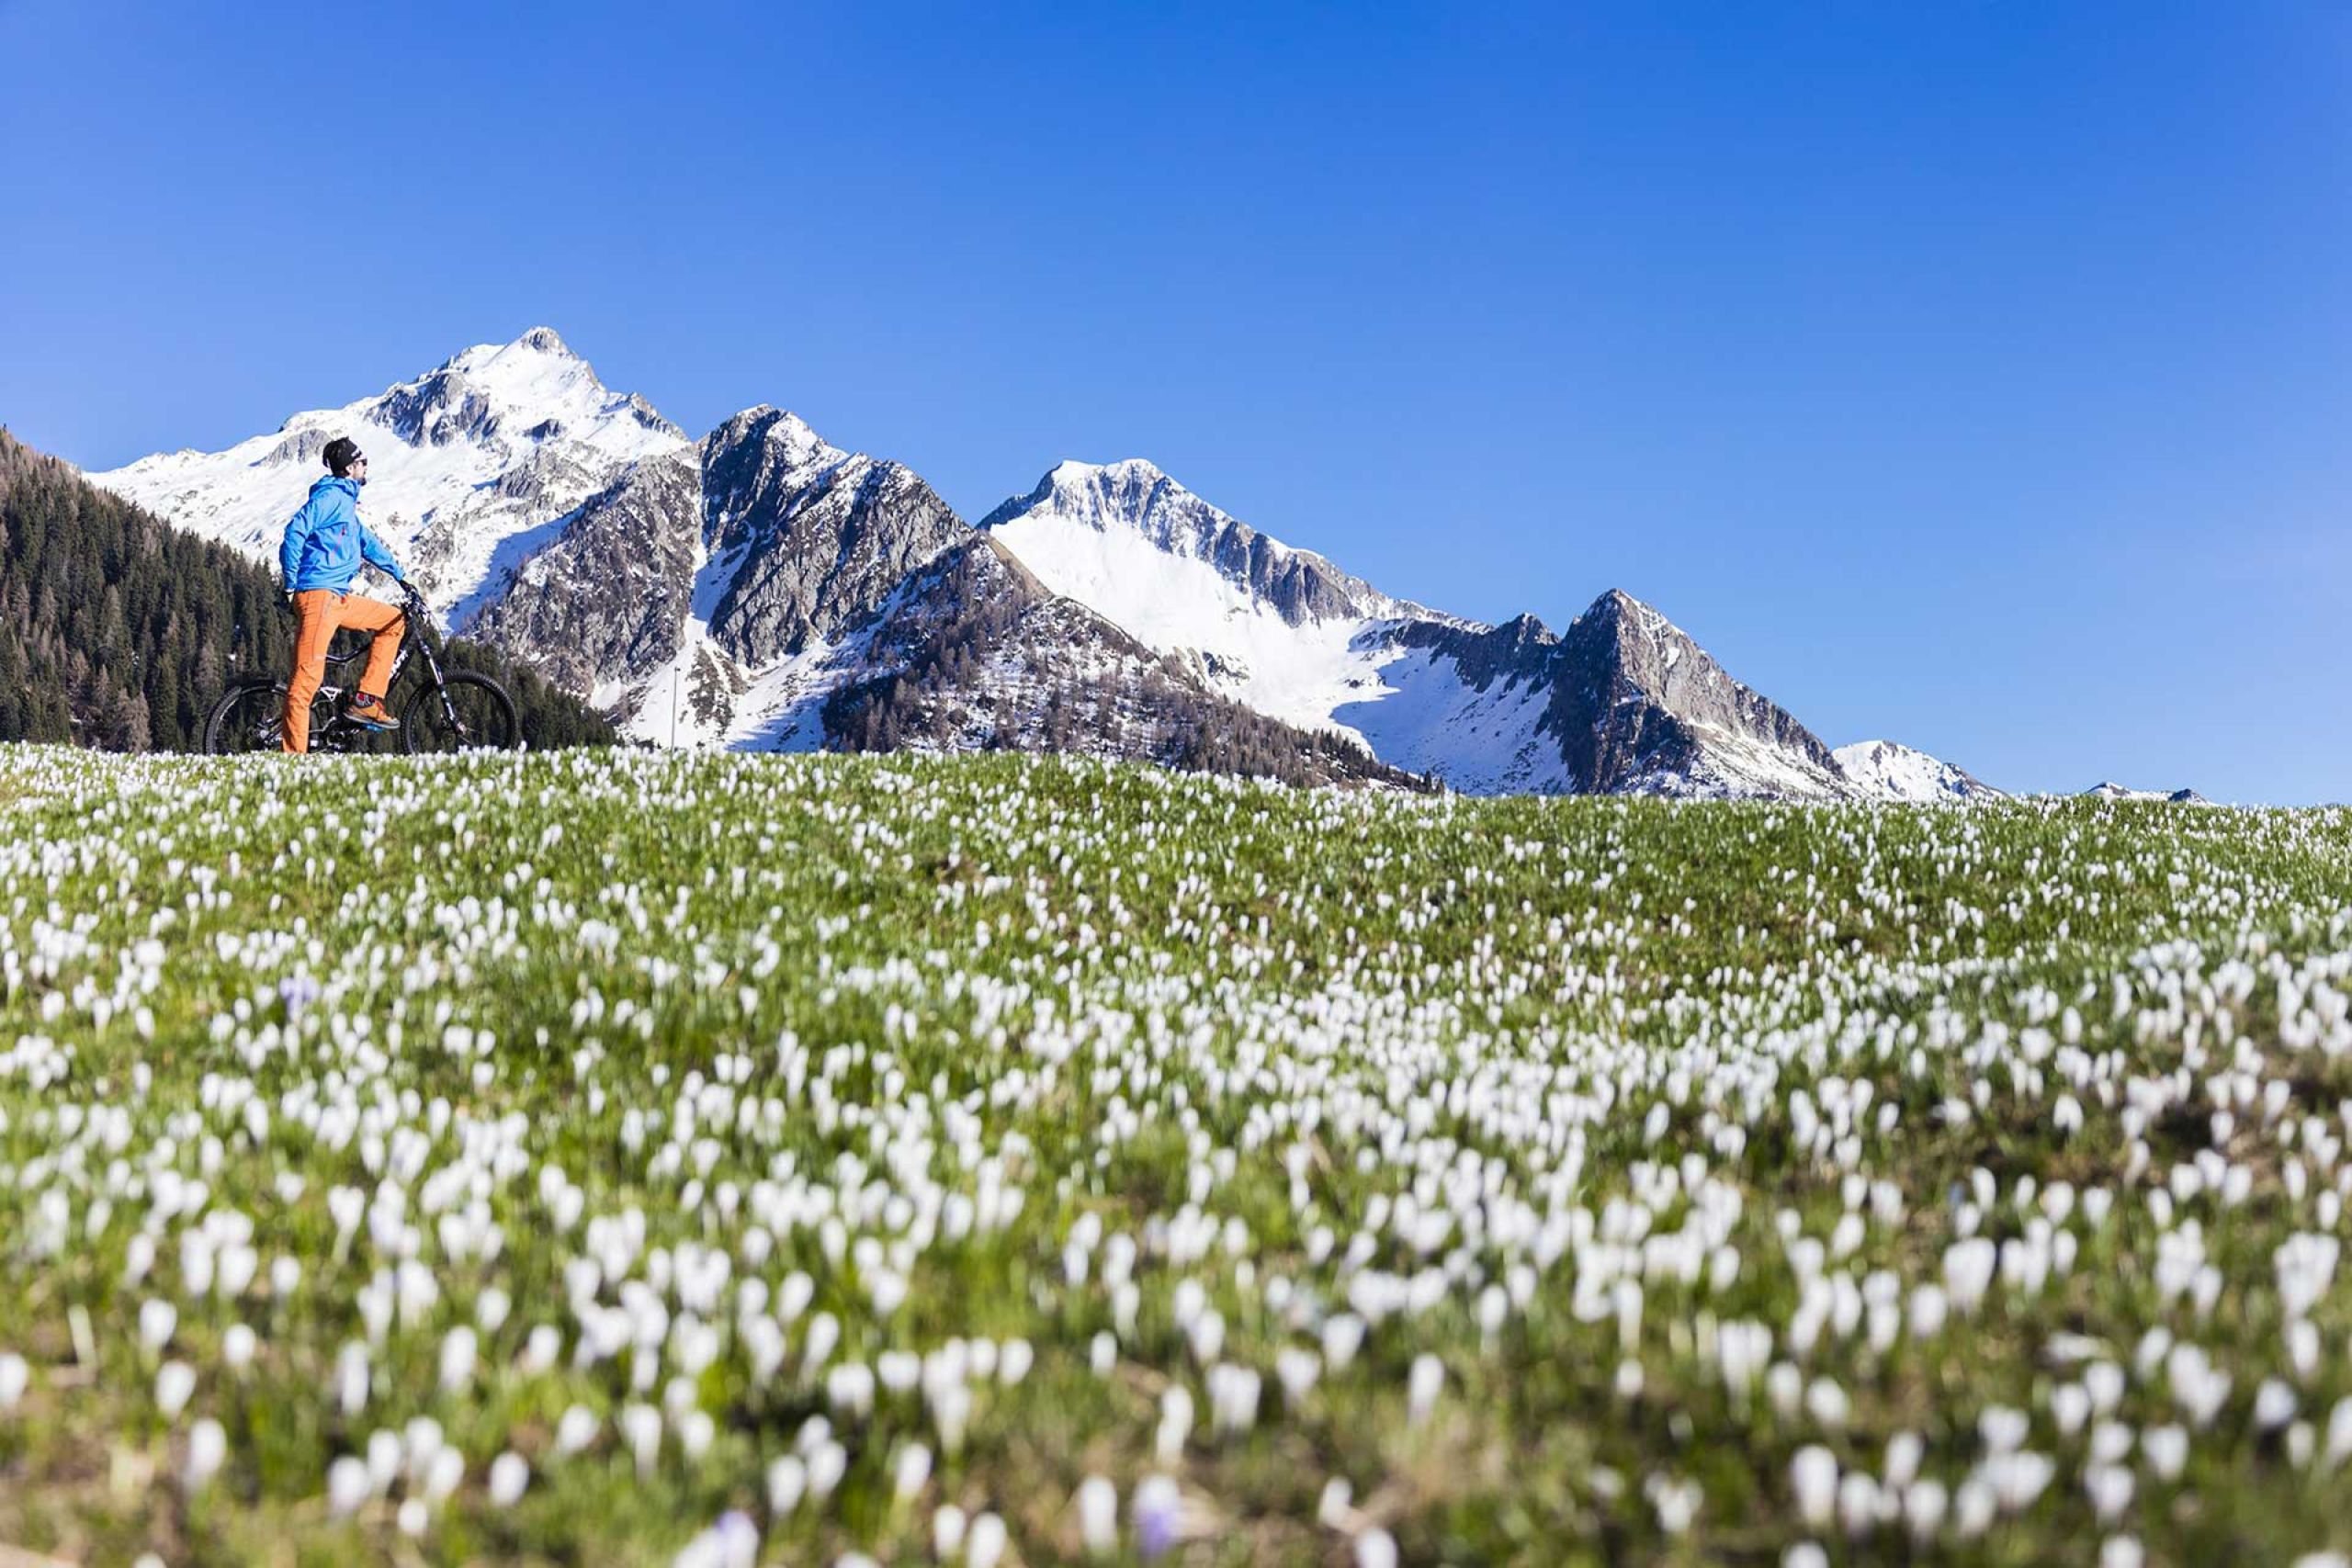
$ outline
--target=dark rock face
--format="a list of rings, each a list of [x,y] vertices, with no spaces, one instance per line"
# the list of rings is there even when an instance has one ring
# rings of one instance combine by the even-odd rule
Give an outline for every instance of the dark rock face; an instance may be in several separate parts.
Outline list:
[[[309,466],[321,464],[323,450],[333,438],[333,433],[311,427],[288,435],[260,460],[258,465],[281,466],[291,463]]]
[[[734,720],[736,703],[747,688],[747,681],[740,670],[705,647],[696,651],[687,686],[687,707],[698,721],[723,730]]]
[[[1658,615],[1617,590],[1597,600],[1561,638],[1561,667],[1549,716],[1571,770],[1588,791],[1612,792],[1661,772],[1690,773],[1711,740],[1724,736],[1784,753],[1800,769],[1842,784],[1842,773],[1826,746],[1787,712],[1732,678],[1691,639]]]
[[[445,366],[413,384],[391,389],[368,417],[390,429],[408,445],[445,446],[463,436],[487,437],[496,433],[500,421],[487,398],[458,371]]]
[[[1465,682],[1483,694],[1497,682],[1547,682],[1553,678],[1560,639],[1532,615],[1523,615],[1490,629],[1469,628],[1426,621],[1407,622],[1396,630],[1396,640],[1404,646],[1430,648],[1453,659]]]
[[[561,686],[584,695],[605,681],[639,678],[673,660],[693,594],[701,496],[698,473],[691,453],[639,462],[619,480],[582,505],[557,540],[519,569],[506,592],[486,609],[473,630],[477,637],[533,663]]]
[[[796,417],[765,408],[732,419],[704,443],[704,537],[713,558],[736,551],[741,556],[711,616],[711,637],[731,655],[754,668],[804,649],[812,636],[831,641],[872,613],[910,571],[969,536],[970,532],[927,484],[901,465],[843,453],[822,443]]]
[[[763,405],[736,414],[705,438],[699,450],[703,479],[703,526],[707,545],[715,555],[749,542],[760,532],[763,518],[770,521],[786,512],[793,498],[813,487],[827,472],[848,459],[848,454],[823,442],[804,422],[784,411]]]
[[[1498,682],[1549,688],[1543,729],[1555,739],[1577,793],[1757,793],[1837,799],[1853,793],[1829,750],[1793,716],[1732,678],[1688,636],[1648,607],[1614,590],[1603,595],[1558,637],[1527,615],[1491,629],[1476,630],[1423,622],[1407,623],[1394,634],[1401,646],[1428,648],[1454,660],[1464,682],[1484,693]]]
[[[1247,583],[1255,597],[1272,605],[1287,625],[1297,626],[1309,621],[1356,615],[1366,612],[1354,591],[1357,586],[1320,557],[1280,547],[1238,522],[1230,524],[1216,536],[1210,560],[1229,577]]]
[[[499,478],[492,491],[500,498],[528,502],[541,500],[548,492],[552,479],[566,468],[577,471],[571,465],[556,466],[561,461],[549,453],[535,453],[531,459],[509,469]]]
[[[548,676],[577,694],[647,677],[676,658],[699,580],[709,579],[718,600],[708,607],[710,636],[727,658],[703,658],[691,671],[695,713],[730,717],[749,671],[805,649],[812,637],[834,642],[869,620],[916,569],[974,536],[922,482],[901,466],[839,452],[781,410],[757,409],[731,419],[695,450],[640,463],[565,518],[482,612],[473,634],[535,661]],[[553,481],[534,462],[506,477],[518,494]]]
[[[711,577],[718,598],[709,608],[710,636],[728,658],[695,670],[697,710],[731,712],[746,671],[803,650],[813,637],[834,641],[874,614],[914,569],[973,535],[937,497],[906,468],[832,449],[793,415],[763,407],[737,415],[695,450],[639,464],[568,516],[482,613],[474,634],[536,661],[551,678],[578,694],[646,677],[675,658],[699,577]],[[508,473],[499,491],[526,499],[561,477],[540,471],[554,457],[545,454]]]
[[[1069,464],[1049,472],[1029,494],[1010,499],[980,521],[982,530],[992,529],[1031,512],[1050,507],[1102,527],[1130,527],[1170,553],[1201,559],[1274,609],[1288,625],[1374,613],[1382,596],[1319,556],[1284,547],[1218,511],[1148,463],[1131,461],[1097,468]]]

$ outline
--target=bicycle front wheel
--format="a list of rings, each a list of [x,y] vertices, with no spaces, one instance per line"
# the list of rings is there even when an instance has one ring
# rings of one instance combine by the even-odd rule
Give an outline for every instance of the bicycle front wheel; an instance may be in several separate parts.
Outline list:
[[[283,684],[256,682],[231,687],[220,696],[209,716],[203,738],[203,749],[208,755],[282,750],[287,689]]]
[[[401,734],[410,752],[442,752],[475,750],[513,750],[521,744],[521,731],[514,704],[504,689],[489,677],[470,671],[447,672],[443,686],[421,685],[406,703],[401,716]]]

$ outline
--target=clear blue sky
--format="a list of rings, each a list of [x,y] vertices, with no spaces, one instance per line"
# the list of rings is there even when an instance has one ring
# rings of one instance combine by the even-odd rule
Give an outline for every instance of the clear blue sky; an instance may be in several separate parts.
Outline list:
[[[1927,748],[2010,788],[2081,788],[2103,777],[2283,803],[2352,798],[2352,7],[2337,0],[1574,5],[575,6],[179,6],[0,0],[0,423],[87,468],[181,446],[217,447],[541,322],[694,433],[760,400],[797,409],[835,442],[907,460],[971,517],[1064,457],[1148,457],[1225,509],[1406,595],[1489,620],[1530,609],[1557,627],[1611,585],[1651,602],[1833,744],[1883,734]]]

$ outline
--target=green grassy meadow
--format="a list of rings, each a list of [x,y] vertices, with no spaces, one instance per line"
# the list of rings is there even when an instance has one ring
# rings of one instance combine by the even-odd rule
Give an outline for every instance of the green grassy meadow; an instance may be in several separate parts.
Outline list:
[[[1914,1562],[2203,1564],[2352,1552],[2352,1309],[2338,1257],[2352,1173],[2352,810],[2224,810],[2070,801],[1961,810],[1318,793],[1051,758],[769,758],[577,751],[517,758],[139,760],[17,746],[0,764],[0,1544],[76,1562],[729,1563]]]

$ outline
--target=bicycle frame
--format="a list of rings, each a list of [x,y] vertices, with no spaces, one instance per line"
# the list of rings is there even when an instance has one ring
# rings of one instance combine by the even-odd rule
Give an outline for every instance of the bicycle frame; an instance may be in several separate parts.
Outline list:
[[[413,649],[421,654],[431,682],[443,706],[445,715],[454,725],[456,716],[449,700],[441,663],[430,640],[424,634],[429,621],[423,600],[412,593],[404,604],[405,632],[401,649],[396,655],[387,687],[388,692],[397,681]]]

